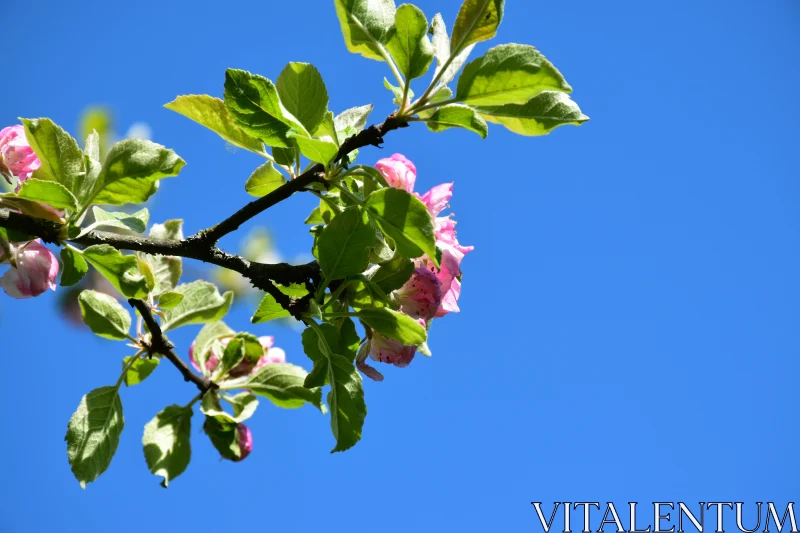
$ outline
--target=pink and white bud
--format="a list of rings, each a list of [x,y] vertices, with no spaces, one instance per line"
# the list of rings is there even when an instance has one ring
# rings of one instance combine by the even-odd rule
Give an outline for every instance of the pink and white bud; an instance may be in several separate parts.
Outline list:
[[[37,240],[17,246],[10,244],[13,260],[10,268],[0,279],[4,292],[11,297],[19,299],[35,297],[43,293],[48,289],[56,290],[56,280],[59,270],[59,264],[55,255]]]
[[[375,167],[383,176],[391,187],[402,189],[410,193],[413,192],[417,174],[416,165],[401,154],[397,153],[388,158],[381,159],[376,163]]]
[[[20,183],[28,179],[36,169],[40,168],[42,164],[28,143],[23,125],[14,125],[0,130],[0,172],[10,184],[12,177],[16,177]],[[16,188],[19,189],[19,183]]]
[[[410,279],[399,289],[395,293],[398,302],[401,306],[401,311],[415,319],[432,319],[436,314],[442,302],[441,282],[435,273],[425,268],[416,268]]]
[[[236,459],[232,459],[236,462],[242,461],[251,453],[253,446],[253,439],[251,430],[243,423],[239,423],[236,428],[237,434],[237,440],[240,450],[240,456]]]
[[[416,346],[406,346],[394,340],[377,333],[373,333],[370,343],[369,357],[376,361],[395,365],[400,368],[407,367],[414,358],[416,351]],[[425,326],[425,321],[421,319],[417,320],[421,325]]]

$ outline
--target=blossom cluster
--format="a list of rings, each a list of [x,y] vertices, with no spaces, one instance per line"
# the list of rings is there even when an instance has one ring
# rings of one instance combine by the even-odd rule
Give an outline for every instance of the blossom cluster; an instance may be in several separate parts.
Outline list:
[[[56,256],[38,240],[32,241],[14,242],[0,233],[0,264],[8,264],[12,267],[0,278],[0,284],[7,295],[20,299],[38,296],[48,289],[55,290],[59,266]],[[16,179],[16,188],[18,192],[23,182],[30,178],[34,171],[42,165],[27,140],[24,129],[20,124],[0,129],[0,175],[12,186]]]
[[[461,262],[466,254],[475,248],[461,245],[457,240],[455,228],[456,223],[451,214],[440,216],[448,206],[453,194],[453,183],[445,183],[434,187],[421,196],[414,191],[418,171],[414,163],[401,154],[395,154],[388,158],[379,160],[375,166],[391,187],[402,189],[417,196],[427,208],[434,221],[436,247],[442,253],[439,268],[426,254],[415,261],[415,269],[410,279],[392,295],[402,311],[428,329],[432,320],[459,311],[458,302],[461,290]],[[358,361],[359,368],[368,376],[378,381],[384,377],[366,362],[367,353],[372,360],[407,367],[415,356],[418,347],[404,345],[373,331],[367,348]]]
[[[227,373],[232,379],[251,375],[267,364],[286,362],[286,355],[283,349],[274,346],[274,336],[263,336],[258,338],[263,350],[263,355],[255,361],[244,360]],[[236,461],[241,461],[249,455],[253,447],[253,439],[251,430],[243,423],[237,423],[236,428],[236,439],[241,453],[226,458]],[[218,368],[221,361],[222,354],[217,353],[212,346],[208,353],[204,365],[207,374],[212,374]],[[189,357],[192,365],[198,372],[202,372],[195,353],[195,343],[193,342],[189,349]],[[233,336],[219,339],[220,346],[224,349],[229,343]]]

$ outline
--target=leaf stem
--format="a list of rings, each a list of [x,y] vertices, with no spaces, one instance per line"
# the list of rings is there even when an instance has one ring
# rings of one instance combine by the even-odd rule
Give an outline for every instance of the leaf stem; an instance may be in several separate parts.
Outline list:
[[[127,364],[123,368],[123,370],[118,380],[115,385],[115,387],[118,391],[128,371],[133,365],[145,352],[144,350],[141,350],[131,357]]]

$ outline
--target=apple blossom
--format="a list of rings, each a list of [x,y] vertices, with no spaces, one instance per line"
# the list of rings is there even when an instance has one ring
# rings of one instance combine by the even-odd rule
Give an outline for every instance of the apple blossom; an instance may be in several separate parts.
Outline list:
[[[11,184],[11,177],[16,177],[20,184],[29,178],[35,170],[41,166],[41,162],[27,141],[23,125],[13,125],[0,130],[0,173]]]
[[[376,163],[375,167],[383,176],[391,187],[402,189],[410,193],[413,192],[417,174],[416,166],[402,154],[397,153],[388,158],[383,158]]]
[[[435,273],[425,268],[416,268],[410,279],[399,289],[394,293],[398,302],[401,306],[401,311],[416,319],[433,319],[442,304],[442,297],[441,282]]]
[[[38,296],[48,289],[56,290],[56,280],[59,270],[59,264],[55,255],[37,240],[17,245],[9,243],[10,258],[4,259],[11,262],[11,267],[0,279],[4,292],[11,297],[20,299]]]

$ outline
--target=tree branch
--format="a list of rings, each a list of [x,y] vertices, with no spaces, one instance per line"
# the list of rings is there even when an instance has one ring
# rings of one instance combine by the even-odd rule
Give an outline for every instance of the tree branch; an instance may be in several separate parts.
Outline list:
[[[236,230],[243,224],[277,203],[286,199],[294,193],[299,191],[316,182],[323,182],[325,178],[325,169],[323,165],[317,164],[293,180],[287,183],[265,196],[251,202],[229,217],[215,226],[198,232],[189,238],[199,240],[210,245],[214,245],[224,236]],[[408,126],[407,121],[398,119],[391,115],[382,124],[370,126],[357,134],[348,138],[342,144],[334,161],[336,163],[355,150],[370,145],[379,147],[384,142],[383,137],[388,132]]]
[[[182,360],[174,351],[174,345],[167,339],[153,315],[150,306],[144,301],[139,299],[131,298],[128,301],[130,305],[138,310],[151,334],[151,339],[148,348],[149,354],[161,354],[175,366],[181,373],[185,381],[194,383],[203,395],[210,390],[218,388],[216,384],[208,378],[193,373],[189,365]]]
[[[236,230],[243,224],[267,209],[316,182],[325,182],[325,168],[319,163],[304,173],[263,197],[251,202],[223,221],[182,240],[167,240],[97,231],[92,231],[82,236],[70,239],[63,236],[63,226],[55,222],[8,210],[0,209],[0,226],[38,237],[47,242],[61,244],[64,240],[83,246],[106,244],[120,250],[128,250],[167,256],[178,256],[197,260],[222,267],[239,273],[250,280],[253,286],[272,295],[278,303],[297,318],[308,299],[294,300],[282,293],[275,284],[304,283],[312,287],[319,282],[321,276],[318,264],[314,261],[303,265],[269,264],[248,261],[242,257],[226,253],[215,245],[220,238]],[[342,143],[334,163],[338,163],[356,149],[371,145],[380,147],[383,142],[383,136],[390,131],[408,126],[407,120],[390,115],[382,124],[370,126]]]

